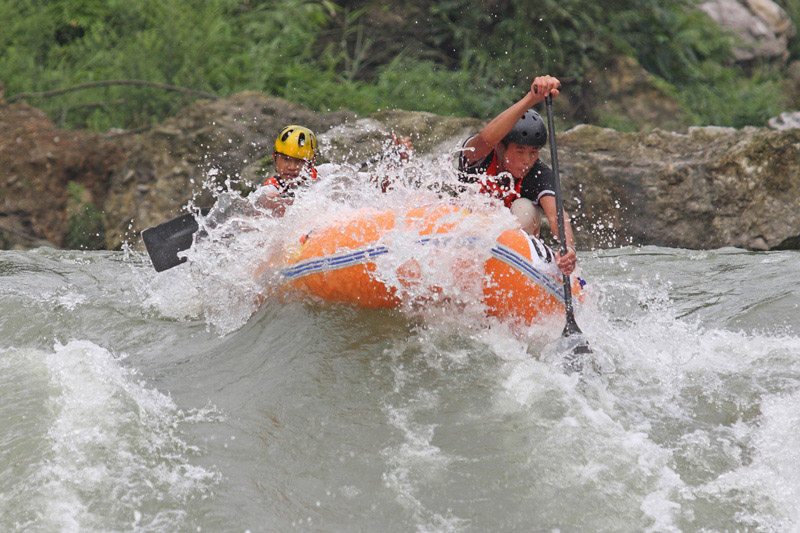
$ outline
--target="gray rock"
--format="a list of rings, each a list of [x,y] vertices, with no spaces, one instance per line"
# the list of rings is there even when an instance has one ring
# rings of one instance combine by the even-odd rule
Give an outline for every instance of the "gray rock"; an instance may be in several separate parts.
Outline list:
[[[769,119],[768,123],[771,128],[778,130],[795,129],[800,127],[800,110],[795,112],[785,112],[776,117]]]
[[[272,151],[272,142],[281,127],[292,122],[308,125],[319,134],[328,160],[353,163],[376,153],[394,134],[412,137],[417,157],[440,164],[469,135],[478,131],[485,121],[402,111],[385,111],[362,118],[347,112],[317,114],[299,106],[257,93],[241,93],[226,99],[196,102],[149,134],[102,139],[85,133],[58,130],[42,113],[23,104],[0,107],[0,155],[8,174],[0,182],[0,192],[6,201],[0,208],[0,247],[36,245],[43,238],[62,246],[68,217],[66,185],[78,175],[89,200],[105,213],[106,247],[112,249],[127,241],[140,247],[139,231],[179,214],[192,197],[197,205],[211,205],[212,195],[199,189],[201,182],[211,175],[218,186],[249,187],[243,173]],[[680,133],[659,130],[629,133],[589,126],[582,126],[557,134],[565,204],[572,216],[578,244],[582,249],[649,244],[697,249],[733,246],[754,250],[800,248],[800,128],[775,131],[767,128],[692,128]]]
[[[786,12],[772,0],[708,0],[698,6],[724,29],[729,30],[738,38],[739,42],[734,51],[736,61],[742,63],[751,63],[759,60],[776,61],[783,63],[789,58],[788,40],[795,35],[796,30]]]
[[[685,134],[657,130],[647,133],[624,133],[583,125],[559,136],[560,162],[566,207],[573,213],[580,247],[588,248],[634,244],[650,244],[698,249],[732,246],[754,250],[796,248],[800,240],[800,130],[773,131],[762,128],[692,128]]]
[[[420,154],[430,153],[456,139],[477,130],[482,122],[476,120],[402,111],[385,111],[361,119],[349,112],[317,114],[290,102],[249,91],[226,99],[196,102],[175,118],[167,121],[140,138],[125,160],[112,174],[110,191],[104,206],[107,232],[106,243],[109,248],[117,248],[129,241],[136,249],[143,246],[137,237],[141,231],[179,214],[191,200],[198,206],[212,205],[214,196],[207,190],[201,190],[200,183],[211,181],[222,187],[231,186],[245,192],[261,181],[265,165],[263,158],[269,159],[275,137],[284,125],[296,123],[304,125],[317,132],[321,147],[318,162],[358,163],[381,151],[391,140],[391,135],[411,136]]]
[[[572,214],[578,245],[583,249],[650,244],[697,249],[733,246],[758,250],[800,246],[800,130],[773,131],[765,128],[692,127],[684,134],[657,129],[649,132],[627,133],[590,126],[580,126],[558,135],[559,156],[566,209]],[[214,167],[219,182],[238,177],[260,157],[271,152],[271,141],[283,125],[294,122],[307,124],[318,132],[326,161],[355,163],[380,151],[394,134],[412,136],[417,157],[437,159],[452,152],[464,138],[480,129],[482,121],[403,111],[385,111],[360,119],[351,114],[317,115],[293,105],[250,92],[211,103],[198,103],[167,126],[181,133],[168,136],[158,133],[141,137],[138,147],[116,171],[105,207],[109,232],[106,243],[112,248],[126,239],[136,243],[139,231],[176,215],[197,190],[201,179]],[[211,198],[199,195],[195,203],[211,202]],[[541,157],[547,162],[549,152],[544,150]],[[138,186],[148,182],[149,190]]]

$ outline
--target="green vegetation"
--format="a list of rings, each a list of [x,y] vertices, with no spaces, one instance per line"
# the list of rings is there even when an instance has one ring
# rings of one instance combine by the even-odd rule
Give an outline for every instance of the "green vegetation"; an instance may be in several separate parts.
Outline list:
[[[490,117],[522,93],[533,74],[550,72],[581,86],[587,73],[619,54],[630,55],[672,89],[697,123],[737,126],[763,123],[788,105],[778,73],[762,69],[753,74],[728,65],[732,40],[719,32],[700,11],[687,8],[694,0],[502,0],[481,3],[474,0],[429,0],[394,2],[390,6],[376,0],[136,0],[0,0],[0,19],[5,21],[0,37],[0,76],[9,97],[22,92],[46,91],[103,80],[135,79],[180,86],[224,96],[243,90],[259,90],[295,101],[317,110],[345,108],[367,113],[382,108],[398,108],[474,117]],[[149,87],[113,86],[63,94],[54,98],[29,100],[66,126],[86,127],[101,131],[114,127],[130,128],[159,121],[186,105],[194,96]],[[796,21],[800,11],[793,0],[782,1]],[[800,40],[792,44],[794,57],[800,58]]]
[[[775,0],[777,4],[781,6],[788,14],[798,31],[789,44],[790,52],[793,59],[800,59],[800,3],[796,0]]]
[[[69,182],[67,186],[68,197],[68,210],[67,232],[64,244],[67,249],[99,250],[105,248],[105,228],[103,215],[92,203],[86,200],[87,194],[83,186],[75,182]]]

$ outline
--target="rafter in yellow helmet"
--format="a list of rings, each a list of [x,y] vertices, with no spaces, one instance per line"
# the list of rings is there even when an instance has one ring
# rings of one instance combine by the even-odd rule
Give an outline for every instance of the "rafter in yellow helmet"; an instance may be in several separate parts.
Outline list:
[[[314,158],[317,146],[317,140],[315,134],[309,129],[305,127],[297,125],[289,125],[282,129],[275,141],[274,150],[278,153],[291,157],[309,161]]]

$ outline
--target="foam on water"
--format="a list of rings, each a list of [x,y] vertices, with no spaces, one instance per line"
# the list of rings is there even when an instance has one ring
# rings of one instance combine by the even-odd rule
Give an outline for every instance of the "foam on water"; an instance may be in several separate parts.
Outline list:
[[[754,428],[738,428],[749,438],[753,451],[751,462],[723,475],[703,486],[698,492],[707,497],[714,497],[729,500],[734,504],[741,503],[743,509],[738,517],[741,522],[756,527],[785,531],[796,529],[800,523],[800,428],[800,392],[789,394],[768,396],[761,404],[762,413],[758,426]],[[753,506],[755,510],[746,510],[748,506]]]
[[[123,358],[91,342],[73,340],[64,345],[57,342],[52,352],[6,350],[0,359],[19,368],[28,367],[33,374],[23,381],[30,395],[38,398],[39,411],[27,410],[17,416],[49,421],[43,435],[17,435],[39,445],[36,456],[27,458],[23,450],[8,450],[10,461],[28,463],[24,481],[3,495],[7,503],[14,503],[2,521],[23,530],[33,527],[48,530],[73,531],[131,529],[167,531],[188,526],[186,516],[193,500],[205,498],[219,479],[219,473],[192,464],[191,459],[203,452],[181,438],[181,425],[217,419],[213,411],[199,410],[188,413],[179,410],[170,397],[148,387],[138,379],[135,372],[124,365]],[[30,379],[40,372],[49,375],[48,383]]]
[[[451,180],[434,162],[415,162],[399,174],[397,188],[383,195],[344,165],[323,177],[279,219],[267,217],[250,199],[226,192],[237,214],[220,221],[200,219],[207,235],[187,252],[188,264],[157,275],[136,265],[142,314],[169,318],[130,329],[143,335],[166,330],[164,352],[180,352],[174,359],[154,364],[156,374],[165,367],[180,369],[169,382],[183,398],[226,401],[237,407],[243,438],[216,445],[220,430],[215,413],[183,413],[171,398],[142,383],[123,357],[97,343],[73,341],[46,351],[13,348],[0,353],[0,368],[10,371],[0,390],[17,409],[12,430],[34,446],[27,455],[6,439],[3,450],[16,449],[23,471],[6,468],[0,478],[0,503],[15,509],[12,524],[65,530],[185,530],[206,523],[256,529],[271,519],[266,529],[370,529],[384,523],[387,531],[514,531],[535,529],[573,531],[792,531],[800,528],[800,416],[800,327],[791,313],[799,294],[784,278],[798,263],[786,253],[753,257],[736,250],[693,252],[646,248],[580,254],[590,283],[588,303],[579,309],[577,319],[594,352],[592,372],[564,373],[551,349],[565,323],[559,315],[525,328],[484,317],[478,287],[451,274],[484,259],[463,247],[452,255],[434,247],[413,246],[414,232],[394,232],[386,241],[394,251],[379,260],[376,276],[406,294],[408,303],[398,312],[367,313],[344,306],[292,301],[273,274],[282,264],[283,249],[311,230],[361,208],[402,210],[440,202]],[[82,287],[64,291],[50,278],[45,302],[78,313],[94,298]],[[225,472],[199,464],[206,453],[180,430],[196,421],[212,423],[206,436]],[[454,233],[492,238],[515,223],[502,208],[489,227],[461,227]],[[401,283],[397,270],[413,259],[428,284]],[[477,212],[500,208],[482,197],[453,199]],[[184,333],[181,322],[200,318],[210,327],[210,335]],[[248,512],[230,514],[214,497],[218,486],[225,490],[224,502]],[[782,312],[779,328],[765,328],[763,316]],[[147,352],[136,361],[143,366],[157,358]],[[31,385],[24,391],[12,387],[17,378]],[[474,263],[459,263],[460,257],[473,253]]]
[[[563,327],[563,316],[524,329],[464,311],[467,292],[460,302],[428,302],[406,312],[369,313],[343,306],[271,299],[247,325],[222,337],[182,322],[180,295],[201,300],[196,316],[203,316],[203,291],[177,282],[190,277],[191,264],[156,276],[137,263],[130,269],[107,255],[57,269],[58,252],[14,254],[32,264],[1,279],[3,309],[22,316],[0,315],[4,333],[19,346],[0,349],[0,515],[0,523],[9,530],[86,530],[303,529],[415,531],[513,531],[534,529],[572,531],[792,531],[800,527],[800,471],[797,467],[800,396],[800,344],[793,315],[780,316],[787,325],[771,330],[729,328],[720,308],[730,308],[729,318],[783,293],[779,281],[794,263],[792,254],[775,254],[769,263],[741,252],[702,253],[659,249],[602,251],[583,257],[594,294],[577,318],[596,356],[608,362],[597,373],[568,374],[542,358]],[[753,293],[691,275],[717,262],[745,265],[774,292],[760,288]],[[95,342],[71,340],[44,350],[39,329],[45,325],[62,331],[93,331]],[[155,283],[153,291],[137,300],[123,292],[135,275]],[[703,292],[740,290],[750,307],[708,298]],[[224,422],[214,412],[182,412],[178,405],[200,409],[209,402],[237,412]],[[177,316],[152,316],[152,301],[159,293]],[[223,290],[215,295],[218,312],[240,304]],[[122,331],[107,345],[96,339],[112,329]],[[59,290],[57,280],[67,277],[73,285]],[[107,314],[111,327],[93,329]],[[699,306],[706,298],[720,304]]]
[[[800,495],[793,487],[800,485],[800,473],[790,460],[797,455],[792,429],[797,427],[797,417],[789,414],[797,399],[800,343],[797,337],[775,334],[760,334],[703,327],[699,317],[680,319],[668,295],[671,285],[655,276],[636,283],[613,281],[603,288],[614,297],[597,297],[593,314],[584,314],[582,324],[596,354],[613,359],[614,371],[600,376],[564,376],[535,361],[514,362],[505,386],[512,398],[537,414],[553,408],[553,398],[560,398],[559,423],[578,427],[578,433],[560,435],[558,442],[570,442],[600,495],[619,484],[627,495],[638,494],[644,518],[642,527],[653,531],[686,530],[700,518],[702,524],[712,516],[712,523],[735,529],[743,524],[761,530],[789,531],[798,527],[797,512]],[[756,488],[771,485],[766,492]]]
[[[463,370],[469,362],[465,352],[441,352],[436,345],[441,343],[436,334],[426,330],[420,330],[419,344],[415,341],[410,344],[401,343],[387,350],[385,354],[391,361],[393,392],[383,403],[382,407],[390,426],[397,432],[396,444],[381,450],[387,467],[383,475],[384,485],[395,493],[397,502],[409,512],[419,532],[445,532],[464,531],[470,524],[470,520],[457,516],[453,510],[441,511],[428,503],[430,486],[434,485],[447,475],[447,469],[455,462],[464,461],[464,458],[444,451],[433,442],[438,423],[420,420],[428,417],[435,418],[435,413],[444,407],[438,391],[427,387],[423,376],[447,370]],[[415,361],[407,360],[409,353],[415,353]]]
[[[456,188],[453,171],[443,172],[442,161],[415,161],[399,169],[387,166],[375,168],[372,175],[392,177],[394,187],[384,194],[364,175],[345,165],[329,165],[278,219],[270,215],[272,211],[259,205],[258,193],[243,197],[236,191],[220,192],[210,177],[207,186],[216,192],[217,204],[207,217],[197,216],[201,229],[192,248],[181,254],[188,258],[188,265],[162,273],[149,281],[146,301],[164,315],[180,319],[202,315],[208,325],[222,335],[240,328],[265,300],[287,294],[278,273],[285,264],[284,253],[310,232],[348,217],[362,209],[391,210],[397,214],[396,230],[388,233],[376,244],[389,246],[390,253],[376,258],[376,277],[403,296],[406,311],[414,314],[419,302],[451,301],[468,307],[480,303],[481,295],[479,271],[489,255],[489,247],[502,231],[519,226],[515,218],[496,201],[474,194],[456,197],[444,192]],[[492,213],[491,217],[460,220],[448,235],[453,237],[453,246],[418,245],[418,232],[404,230],[403,214],[410,208],[454,202],[477,213]],[[413,260],[418,276],[424,283],[410,284],[398,278],[398,272]],[[460,236],[474,239],[477,234],[485,241],[482,246],[458,244]],[[475,309],[476,316],[485,310]],[[449,222],[446,215],[441,223]]]
[[[800,471],[797,466],[800,387],[800,338],[778,332],[757,333],[707,327],[699,316],[680,318],[672,300],[673,284],[655,271],[633,282],[622,275],[608,282],[578,318],[601,365],[601,373],[564,374],[559,367],[529,356],[542,354],[563,321],[534,325],[521,336],[502,323],[473,326],[452,320],[429,320],[414,332],[416,336],[386,351],[393,374],[394,392],[384,404],[389,423],[398,430],[399,443],[384,450],[387,468],[383,480],[413,517],[419,531],[479,531],[483,526],[475,511],[456,504],[444,514],[430,488],[435,485],[453,501],[450,484],[470,469],[472,450],[447,441],[454,423],[466,432],[473,416],[483,420],[478,427],[493,419],[513,421],[490,430],[514,443],[484,455],[502,457],[491,474],[507,480],[514,490],[506,497],[513,502],[523,491],[528,511],[514,508],[509,523],[597,530],[685,531],[711,524],[713,529],[775,531],[791,531],[799,527]],[[449,408],[447,398],[469,396],[454,382],[462,381],[476,387],[499,387],[503,394],[493,396],[488,412],[450,412],[447,422],[436,422]],[[528,453],[519,468],[526,480],[514,480],[502,467],[523,449]],[[468,498],[479,507],[480,492],[473,488]]]

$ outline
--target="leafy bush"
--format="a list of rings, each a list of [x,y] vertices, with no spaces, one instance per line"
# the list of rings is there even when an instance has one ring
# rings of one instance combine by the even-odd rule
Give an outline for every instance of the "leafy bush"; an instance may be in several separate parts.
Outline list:
[[[796,0],[776,0],[776,3],[782,7],[787,12],[797,31],[793,38],[791,38],[789,45],[791,55],[789,60],[800,60],[800,3]]]
[[[707,124],[740,126],[751,125],[765,126],[770,117],[774,117],[784,111],[789,104],[787,97],[783,93],[781,80],[776,78],[773,72],[759,70],[750,77],[744,77],[731,68],[716,68],[714,73],[709,76],[712,83],[696,83],[680,94],[680,99],[686,107],[702,118],[702,123]]]
[[[466,116],[491,117],[526,91],[532,75],[549,72],[579,85],[588,71],[602,66],[617,53],[635,57],[647,70],[671,84],[700,123],[742,126],[754,119],[758,125],[783,104],[776,73],[760,73],[755,78],[726,65],[732,42],[687,0],[497,0],[477,3],[473,0],[424,0],[386,3],[375,0],[137,0],[0,0],[0,16],[5,22],[0,37],[0,79],[5,82],[7,95],[56,89],[102,80],[137,79],[181,86],[225,96],[241,90],[260,90],[321,110],[346,108],[365,113],[381,108],[400,108]],[[31,100],[67,126],[106,130],[112,127],[134,127],[159,121],[187,104],[188,96],[155,88],[113,86],[68,93],[53,99]],[[739,98],[737,93],[760,100],[726,113]],[[782,0],[796,21],[800,10],[792,0]]]

